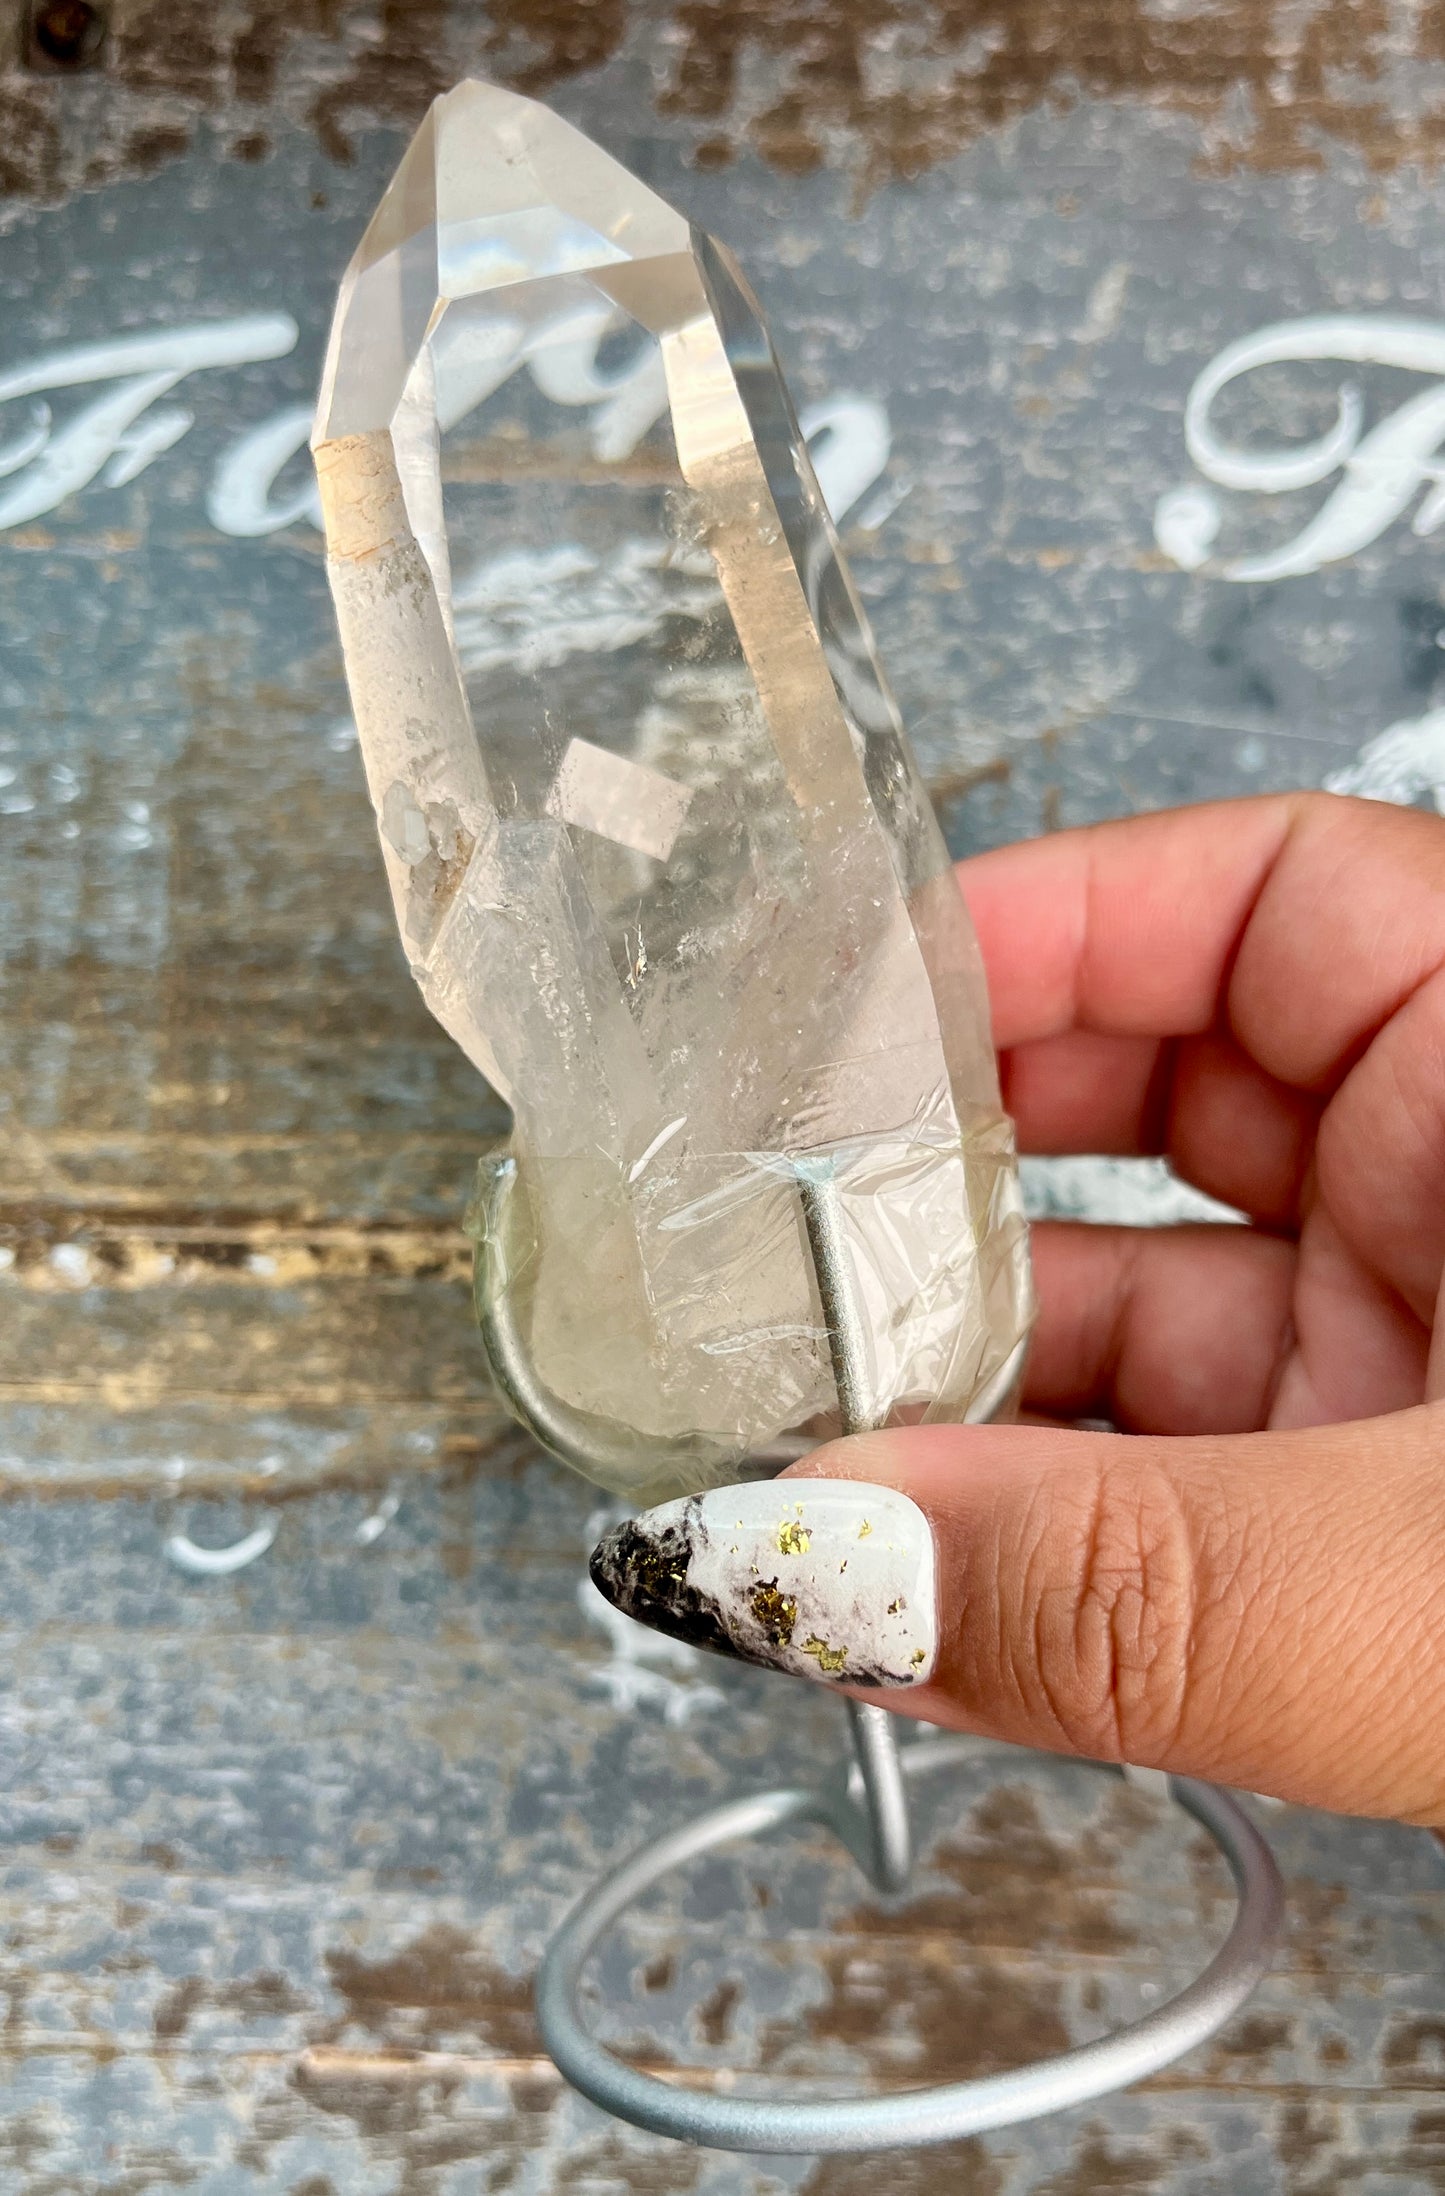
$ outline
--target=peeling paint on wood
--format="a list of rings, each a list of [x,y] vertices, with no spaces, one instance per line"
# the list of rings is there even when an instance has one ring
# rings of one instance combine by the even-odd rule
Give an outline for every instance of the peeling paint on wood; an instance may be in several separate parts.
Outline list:
[[[660,56],[655,93],[660,112],[692,123],[694,162],[712,170],[750,149],[785,176],[812,173],[841,145],[865,185],[918,175],[1040,107],[1127,100],[1186,115],[1204,135],[1203,160],[1216,171],[1317,172],[1339,151],[1357,153],[1376,174],[1413,162],[1432,168],[1445,149],[1445,39],[1434,0],[1204,0],[1164,11],[1130,0],[661,0],[493,0],[486,10],[457,11],[444,0],[376,0],[367,8],[330,0],[248,0],[224,9],[194,9],[169,0],[112,0],[103,54],[86,80],[26,62],[18,21],[4,48],[13,58],[0,75],[3,188],[41,199],[151,173],[186,153],[207,125],[222,156],[249,165],[271,157],[277,112],[310,128],[332,161],[350,162],[359,136],[379,124],[413,128],[431,99],[463,73],[482,73],[541,97],[615,61],[639,38]],[[77,130],[77,108],[101,129]]]
[[[407,127],[466,68],[550,95],[736,244],[763,288],[804,399],[873,423],[872,471],[848,514],[850,552],[956,848],[1177,798],[1335,778],[1393,799],[1436,799],[1445,583],[1416,498],[1355,554],[1275,585],[1228,583],[1199,530],[1267,552],[1294,537],[1329,489],[1203,503],[1181,428],[1194,379],[1242,333],[1324,312],[1445,320],[1434,162],[1445,139],[1445,40],[1426,0],[1077,0],[292,0],[114,0],[94,67],[32,68],[17,0],[0,0],[0,369],[169,329],[271,327],[267,355],[186,375],[107,472],[0,534],[0,2008],[0,2179],[8,2196],[460,2196],[870,2196],[882,2169],[900,2196],[1253,2196],[1445,2191],[1445,1879],[1437,1846],[1412,1832],[1271,1813],[1291,1892],[1287,1951],[1246,2015],[1202,2052],[1101,2111],[880,2162],[712,2158],[608,2125],[564,2089],[539,2052],[527,1987],[548,1932],[586,1881],[647,1833],[742,1786],[826,1769],[841,1740],[836,1703],[795,1699],[780,1743],[775,1679],[687,1659],[633,1660],[577,1599],[596,1497],[529,1451],[486,1392],[469,1319],[460,1210],[500,1111],[421,1008],[395,941],[345,704],[300,457],[217,502],[217,479],[249,435],[303,419],[334,285]],[[1231,1909],[1218,1857],[1136,1790],[984,1747],[937,1800],[916,1895],[882,1908],[819,1834],[713,1860],[603,1949],[595,2017],[636,2062],[721,2086],[772,2074],[853,2091],[1005,2064],[1143,2013],[1205,1959]],[[1279,363],[1220,394],[1219,433],[1250,447],[1316,435],[1333,410],[1337,368]],[[223,1576],[178,1569],[166,1545],[241,1546],[263,1526],[267,1553]],[[1363,368],[1370,421],[1419,391],[1418,374]],[[37,429],[25,396],[0,410],[0,444]],[[1087,1169],[1050,1194],[1098,1203]],[[48,387],[57,425],[87,392]]]

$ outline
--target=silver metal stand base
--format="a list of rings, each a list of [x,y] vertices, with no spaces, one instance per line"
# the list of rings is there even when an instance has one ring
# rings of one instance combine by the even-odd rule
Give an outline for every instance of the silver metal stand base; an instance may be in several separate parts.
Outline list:
[[[709,2094],[661,2080],[621,2062],[583,2027],[577,2001],[585,1965],[598,1943],[629,1906],[661,1878],[716,1848],[806,1819],[830,1826],[883,1890],[899,1890],[908,1875],[906,1783],[977,1758],[970,1740],[930,1737],[899,1750],[887,1712],[853,1705],[861,1766],[826,1787],[782,1787],[727,1803],[643,1847],[583,1897],[555,1936],[539,1976],[536,2003],[544,2044],[565,2077],[590,2100],[617,2116],[656,2133],[712,2148],[763,2153],[817,2153],[909,2147],[944,2142],[1042,2116],[1101,2097],[1158,2071],[1212,2035],[1242,2005],[1268,1968],[1284,1916],[1281,1880],[1268,1846],[1234,1799],[1209,1784],[1171,1777],[1171,1797],[1209,1833],[1229,1864],[1240,1900],[1230,1935],[1204,1971],[1171,2001],[1124,2029],[1055,2057],[1000,2075],[868,2098],[804,2102]]]

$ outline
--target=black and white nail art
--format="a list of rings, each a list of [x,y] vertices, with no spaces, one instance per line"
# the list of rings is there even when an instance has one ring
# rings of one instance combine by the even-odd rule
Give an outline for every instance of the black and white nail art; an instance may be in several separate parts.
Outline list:
[[[603,1595],[622,1611],[674,1638],[798,1674],[858,1685],[903,1686],[922,1684],[932,1673],[938,1647],[933,1533],[924,1514],[909,1498],[894,1490],[848,1481],[801,1479],[737,1485],[661,1505],[612,1530],[591,1556],[591,1575]]]

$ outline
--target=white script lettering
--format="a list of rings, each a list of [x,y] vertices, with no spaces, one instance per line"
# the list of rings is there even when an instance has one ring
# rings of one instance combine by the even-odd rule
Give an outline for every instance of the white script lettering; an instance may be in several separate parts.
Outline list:
[[[150,409],[185,377],[198,370],[267,360],[286,355],[297,342],[298,326],[289,314],[269,313],[114,339],[50,353],[0,375],[0,406],[32,398],[32,414],[25,428],[0,450],[0,477],[11,481],[0,493],[0,531],[23,524],[47,512],[103,474],[105,486],[123,486],[186,433],[193,423],[191,413],[180,406]],[[47,397],[50,392],[105,383],[106,390],[57,429]]]
[[[1416,394],[1365,433],[1365,401],[1359,388],[1349,381],[1339,388],[1335,420],[1323,435],[1305,444],[1261,449],[1239,448],[1220,439],[1212,418],[1215,401],[1227,385],[1262,367],[1293,361],[1383,366],[1445,377],[1445,325],[1400,315],[1319,315],[1267,326],[1228,345],[1200,374],[1190,392],[1185,411],[1185,445],[1199,472],[1216,487],[1247,493],[1274,494],[1307,488],[1342,472],[1342,477],[1312,519],[1274,551],[1221,561],[1216,575],[1232,582],[1265,582],[1307,574],[1352,555],[1380,536],[1405,510],[1419,489],[1426,489],[1411,521],[1414,534],[1427,537],[1445,521],[1445,465],[1439,452],[1445,436],[1445,378]],[[1156,544],[1174,562],[1189,571],[1208,565],[1225,513],[1215,490],[1195,482],[1164,494],[1155,508]]]
[[[26,524],[93,484],[112,489],[129,483],[192,429],[195,415],[184,406],[159,402],[192,372],[279,358],[293,351],[299,330],[290,314],[266,313],[107,340],[46,354],[0,374],[0,407],[32,399],[30,417],[0,448],[0,525],[0,532]],[[598,351],[616,324],[612,307],[574,309],[563,332],[503,328],[491,353],[470,359],[471,378],[452,406],[466,414],[524,366],[551,401],[588,410],[587,433],[594,455],[606,464],[629,457],[666,408],[667,394],[655,346],[604,369]],[[218,532],[237,539],[264,537],[298,523],[320,527],[315,481],[305,452],[313,415],[310,404],[290,404],[240,434],[217,459],[206,497],[206,515]],[[874,399],[842,394],[814,405],[802,415],[820,485],[836,521],[852,510],[887,468],[892,443],[887,410]],[[106,388],[57,427],[48,399],[54,392],[101,383]],[[863,524],[877,524],[904,491],[901,487],[886,504],[863,511]]]

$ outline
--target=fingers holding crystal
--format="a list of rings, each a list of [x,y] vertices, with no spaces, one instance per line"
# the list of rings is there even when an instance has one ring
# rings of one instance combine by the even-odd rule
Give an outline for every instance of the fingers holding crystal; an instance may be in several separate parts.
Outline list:
[[[1300,793],[1213,804],[1128,818],[1001,848],[960,864],[958,872],[987,966],[995,1042],[1003,1050],[1075,1029],[1117,1035],[1176,1037],[1223,1027],[1269,1075],[1320,1094],[1341,1080],[1368,1041],[1445,960],[1445,840],[1438,819],[1378,802]]]
[[[1000,848],[960,864],[958,873],[982,948],[988,975],[995,1041],[1000,1050],[1079,1028],[1119,1036],[1172,1036],[1213,1026],[1242,934],[1287,842],[1301,799],[1281,796],[1136,817]]]
[[[1265,1424],[1292,1341],[1291,1309],[1298,1260],[1295,1245],[1248,1229],[1209,1224],[1147,1228],[1045,1222],[1033,1229],[1032,1247],[1041,1311],[1025,1370],[1024,1407],[1055,1417],[1105,1418],[1131,1432],[1194,1434],[1245,1432]]]
[[[1215,1031],[1173,1040],[1074,1030],[1017,1046],[1000,1060],[1006,1109],[1015,1121],[1021,1151],[1033,1154],[1166,1155],[1178,1175],[1208,1194],[1273,1227],[1297,1227],[1321,1110],[1320,1101],[1267,1075],[1228,1034]]]
[[[855,1474],[857,1495],[876,1504],[886,1484],[925,1512],[937,1546],[938,1648],[931,1680],[894,1703],[912,1716],[1025,1745],[1133,1763],[1349,1812],[1445,1822],[1445,1657],[1445,1572],[1439,1487],[1445,1408],[1437,1404],[1346,1424],[1211,1439],[1108,1435],[1033,1427],[923,1427],[866,1434],[819,1450],[767,1490],[778,1500],[809,1499],[812,1474]]]
[[[1367,1415],[1419,1401],[1445,1256],[1445,1106],[1439,1064],[1445,1044],[1445,827],[1438,818],[1378,803],[1302,794],[1129,819],[984,856],[962,870],[988,968],[997,1037],[1012,1050],[1004,1077],[1026,1149],[1104,1151],[1127,1145],[1131,1126],[1193,1183],[1298,1241],[1288,1308],[1294,1336],[1268,1390],[1262,1417],[1276,1426]],[[1035,1383],[1058,1337],[1058,1306],[1098,1327],[1101,1303],[1085,1286],[1059,1289],[1045,1277]],[[1186,1431],[1161,1403],[1164,1390],[1127,1411],[1128,1423]],[[1213,1422],[1220,1431],[1237,1428],[1245,1395],[1230,1366],[1229,1399]],[[1183,1288],[1183,1320],[1152,1319],[1192,1349],[1198,1330]],[[1222,1257],[1273,1259],[1237,1246]],[[1158,1062],[1149,1061],[1148,1039],[1162,1040]],[[1241,1330],[1227,1303],[1223,1325]]]
[[[1105,1418],[1128,1432],[1176,1435],[1228,1434],[1365,1417],[1407,1407],[1425,1399],[1429,1330],[1354,1258],[1323,1208],[1309,1217],[1299,1244],[1260,1231],[1212,1224],[1151,1228],[1044,1222],[1033,1229],[1032,1250],[1041,1307],[1024,1381],[1024,1408],[1056,1418]]]

